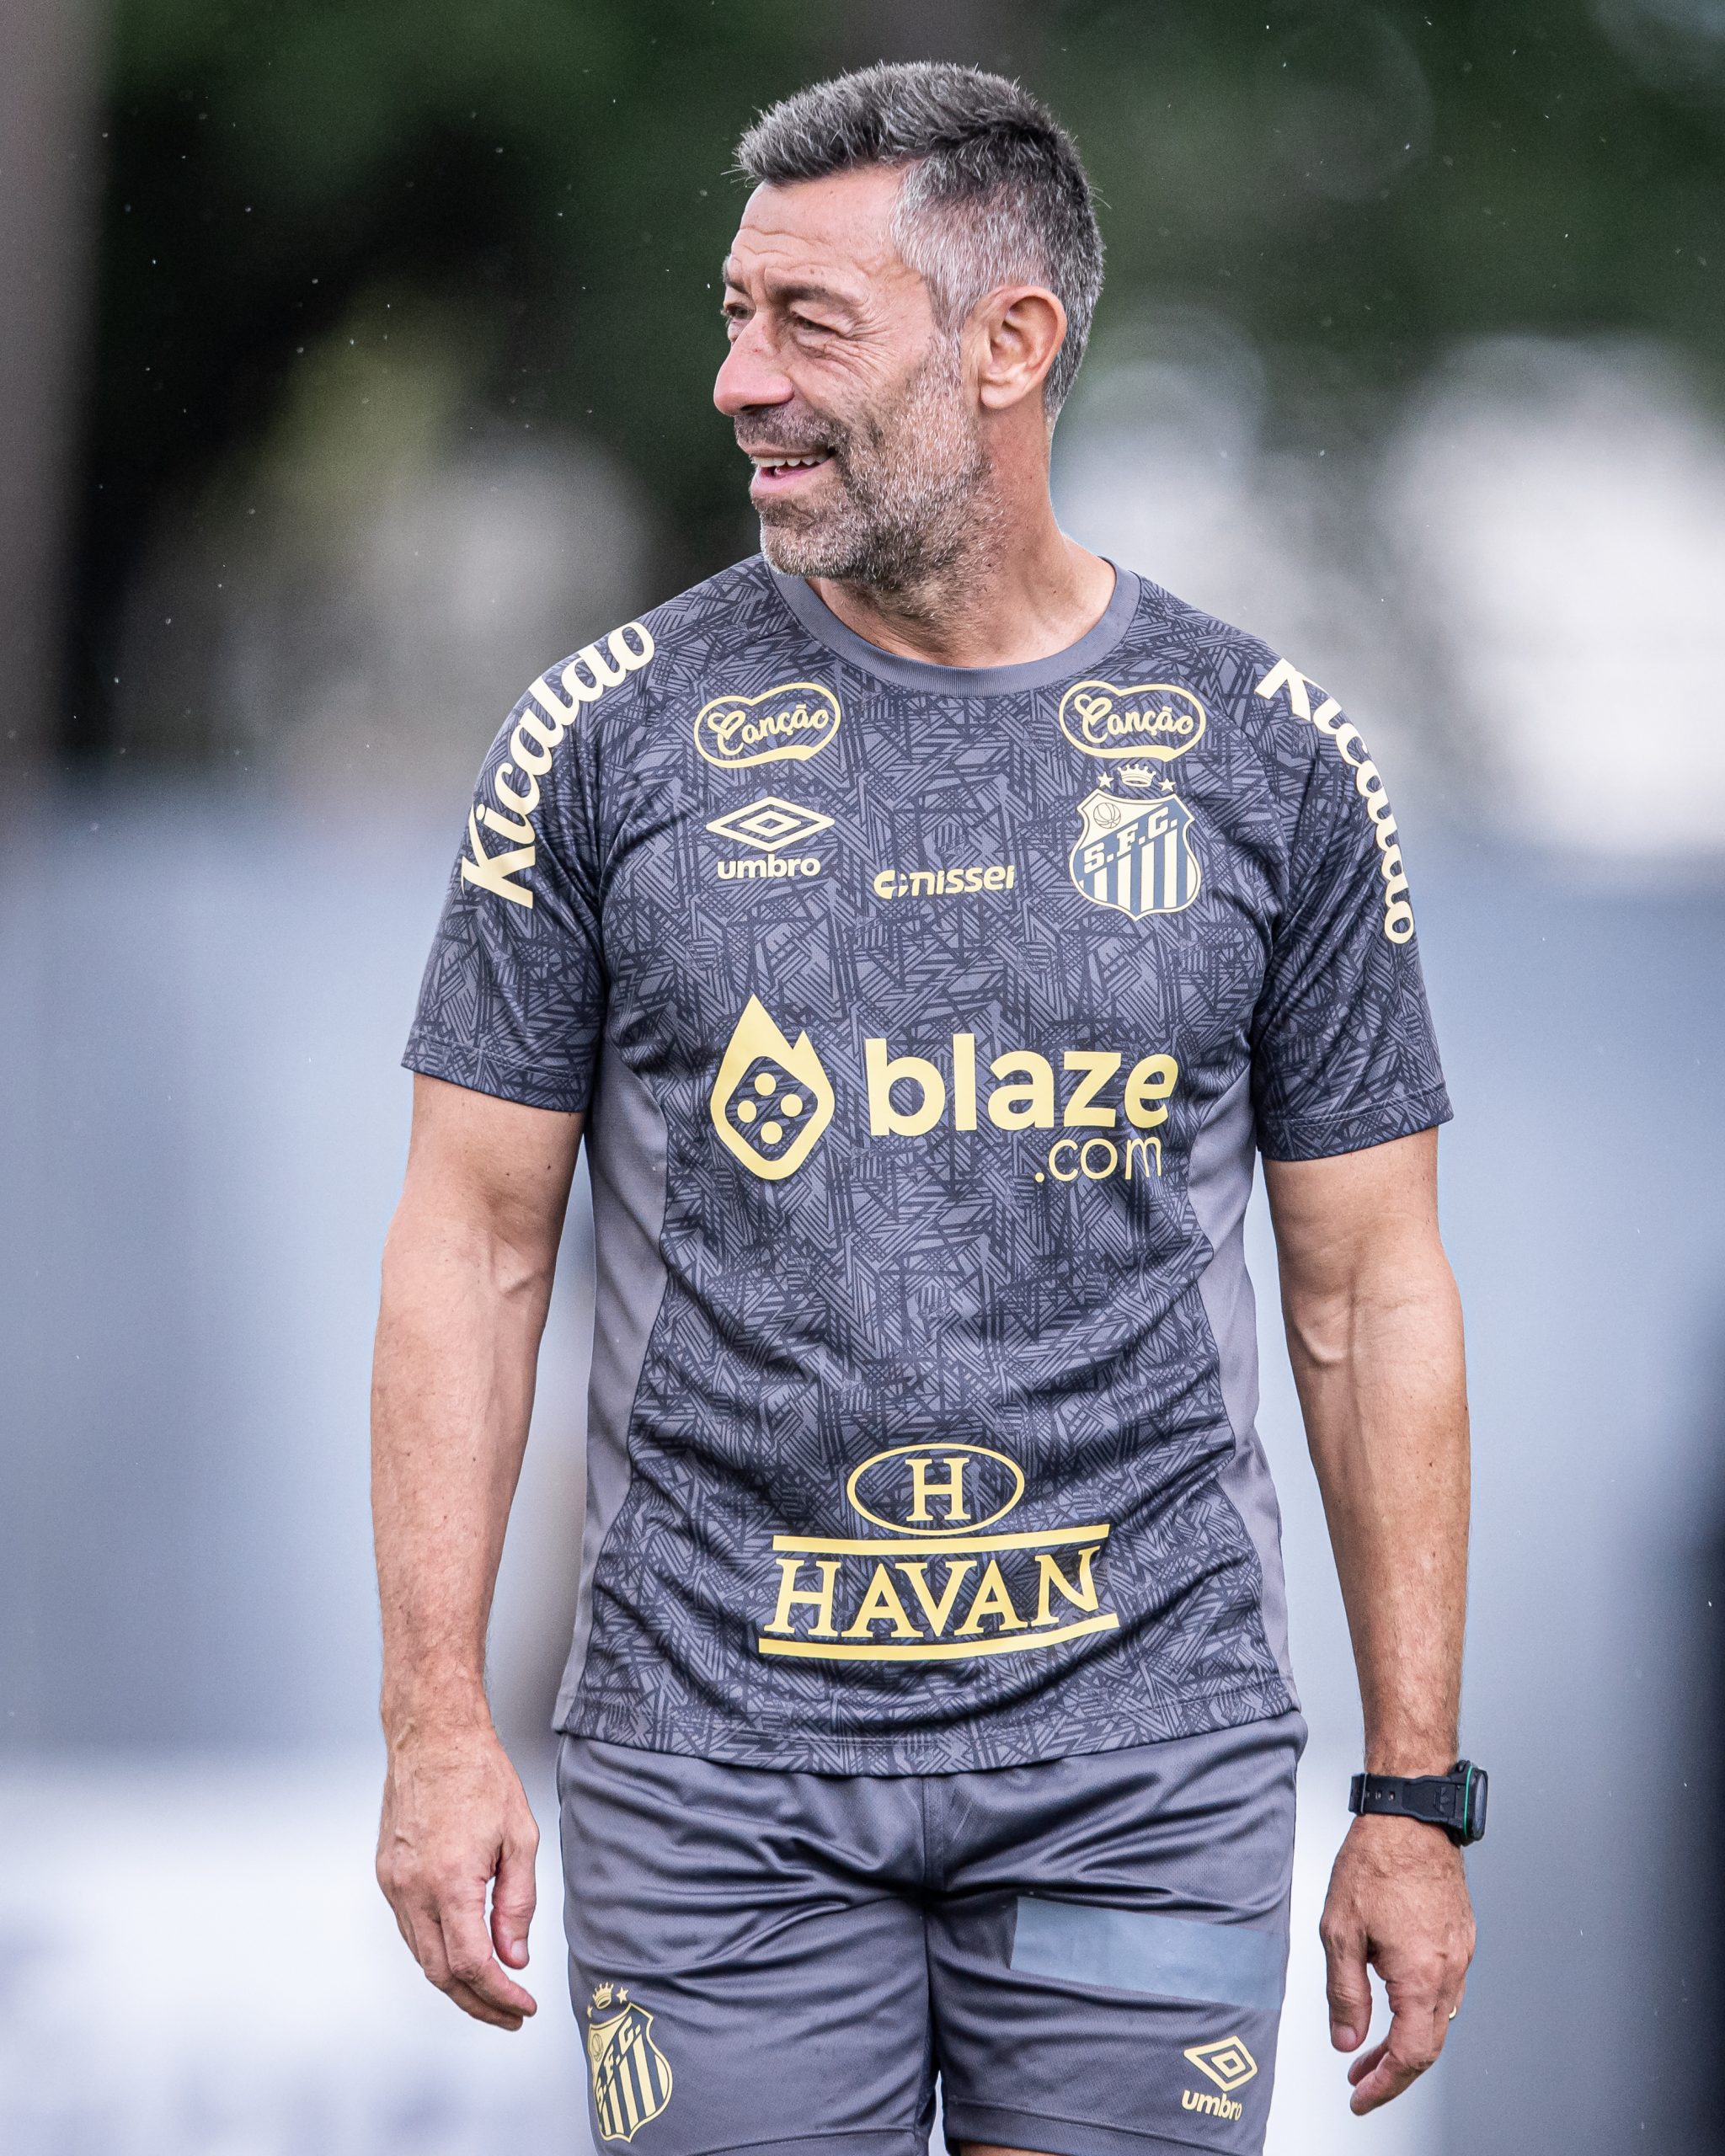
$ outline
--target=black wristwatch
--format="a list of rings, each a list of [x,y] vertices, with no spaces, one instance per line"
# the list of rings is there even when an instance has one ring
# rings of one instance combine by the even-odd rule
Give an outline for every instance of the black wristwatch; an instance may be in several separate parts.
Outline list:
[[[1404,1777],[1361,1773],[1353,1776],[1348,1807],[1355,1814],[1396,1814],[1441,1828],[1458,1846],[1468,1846],[1482,1839],[1486,1824],[1488,1779],[1485,1769],[1463,1758],[1445,1776]]]

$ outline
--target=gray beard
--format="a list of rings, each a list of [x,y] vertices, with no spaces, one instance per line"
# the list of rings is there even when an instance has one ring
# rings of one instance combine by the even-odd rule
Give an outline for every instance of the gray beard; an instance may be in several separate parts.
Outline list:
[[[842,491],[837,501],[815,513],[789,504],[761,520],[761,550],[771,566],[782,574],[861,584],[892,595],[907,595],[944,575],[984,536],[991,521],[985,506],[986,463],[967,421],[952,349],[943,344],[929,354],[893,412],[850,430],[831,452]]]

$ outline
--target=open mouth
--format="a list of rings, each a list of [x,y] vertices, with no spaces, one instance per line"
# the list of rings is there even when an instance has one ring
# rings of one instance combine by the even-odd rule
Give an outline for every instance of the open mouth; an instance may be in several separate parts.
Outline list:
[[[794,455],[778,451],[750,452],[756,472],[750,492],[755,495],[784,493],[809,483],[809,475],[831,462],[830,451],[800,452]]]

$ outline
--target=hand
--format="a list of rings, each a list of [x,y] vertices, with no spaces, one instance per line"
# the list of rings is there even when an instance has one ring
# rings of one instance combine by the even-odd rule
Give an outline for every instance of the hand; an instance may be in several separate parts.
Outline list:
[[[489,1725],[455,1734],[414,1735],[391,1744],[377,1859],[377,1877],[405,1940],[429,1980],[473,2018],[514,2031],[537,2010],[536,1999],[505,1972],[528,1962],[527,1935],[536,1903],[535,1862],[539,1833],[515,1769]],[[494,1878],[488,1929],[486,1891]]]
[[[1370,1814],[1355,1819],[1334,1865],[1320,1929],[1326,1953],[1332,2041],[1338,2051],[1354,2052],[1365,2039],[1372,2015],[1368,1963],[1375,1967],[1385,1983],[1393,2018],[1386,2037],[1349,2066],[1352,2112],[1363,2116],[1403,2092],[1439,2056],[1453,2011],[1459,2008],[1475,1945],[1475,1928],[1461,1851],[1440,1830],[1415,1821]]]

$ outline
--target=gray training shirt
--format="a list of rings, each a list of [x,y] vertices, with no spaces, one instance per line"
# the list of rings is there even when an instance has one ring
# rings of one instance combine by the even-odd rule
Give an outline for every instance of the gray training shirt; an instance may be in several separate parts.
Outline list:
[[[1255,1153],[1300,1160],[1377,1145],[1447,1118],[1394,820],[1380,774],[1332,699],[1263,645],[1123,571],[1106,614],[1067,651],[1021,667],[958,670],[891,656],[850,632],[812,591],[751,558],[542,675],[509,716],[484,765],[405,1058],[414,1070],[544,1109],[586,1113],[599,1272],[578,1623],[557,1726],[616,1743],[759,1765],[895,1774],[1004,1765],[1197,1733],[1277,1715],[1291,1705],[1274,1496],[1255,1433],[1256,1347],[1242,1233]]]

